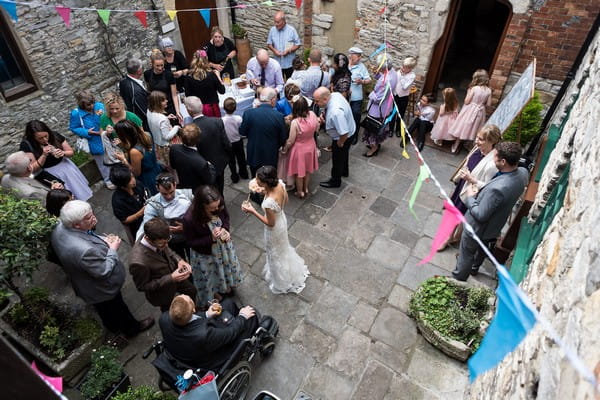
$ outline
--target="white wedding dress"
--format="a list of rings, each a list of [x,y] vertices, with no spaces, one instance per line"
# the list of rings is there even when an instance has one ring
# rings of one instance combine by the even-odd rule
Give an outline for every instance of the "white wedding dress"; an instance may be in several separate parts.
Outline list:
[[[299,293],[305,288],[305,281],[309,273],[308,269],[304,261],[290,244],[288,238],[286,215],[276,201],[269,197],[265,197],[261,205],[263,210],[270,209],[276,214],[276,224],[272,227],[265,226],[264,232],[266,251],[266,263],[263,272],[264,278],[269,285],[270,290],[275,294],[288,293],[288,292]]]

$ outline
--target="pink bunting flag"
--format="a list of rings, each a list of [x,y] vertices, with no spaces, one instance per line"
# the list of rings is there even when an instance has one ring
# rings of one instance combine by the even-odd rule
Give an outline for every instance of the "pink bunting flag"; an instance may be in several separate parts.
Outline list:
[[[70,28],[70,18],[71,8],[67,7],[59,6],[55,6],[56,12],[60,15],[64,22],[67,28]]]
[[[134,14],[145,28],[147,28],[148,24],[147,23],[147,16],[146,11],[142,10],[138,11],[137,10]]]
[[[55,389],[59,392],[57,393],[62,393],[63,389],[63,378],[61,377],[51,377],[46,375],[39,371],[35,362],[34,360],[31,365],[31,368],[43,379]]]
[[[247,5],[245,4],[239,4],[235,6],[234,7],[234,8],[243,9],[247,8]]]
[[[434,238],[433,239],[430,252],[425,258],[420,261],[417,265],[421,265],[430,261],[434,256],[439,248],[450,236],[457,225],[464,221],[464,217],[460,211],[453,205],[449,201],[444,201],[444,211],[441,222]]]
[[[302,0],[295,0],[296,8],[299,9],[300,9],[300,8],[302,4]]]
[[[384,13],[386,11],[386,7],[384,5],[384,8],[383,6],[379,12],[380,15]]]

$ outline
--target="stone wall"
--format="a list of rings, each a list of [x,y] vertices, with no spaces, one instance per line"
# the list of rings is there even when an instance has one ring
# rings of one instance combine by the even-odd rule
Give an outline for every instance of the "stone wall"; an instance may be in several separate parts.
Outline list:
[[[597,33],[575,77],[553,117],[552,123],[560,125],[564,117],[568,115],[561,137],[544,171],[530,217],[537,216],[566,164],[570,162],[569,184],[563,207],[554,218],[534,256],[527,276],[521,285],[541,314],[580,357],[590,371],[600,367],[600,320],[597,313],[600,308],[600,243],[596,229],[600,224],[600,183],[597,178],[600,167],[600,142],[597,137],[600,115],[598,111],[600,104],[600,34]],[[591,385],[579,376],[556,344],[552,342],[538,324],[515,351],[508,356],[498,367],[479,378],[471,388],[471,399],[503,398],[508,399],[534,398],[545,399],[595,399]]]
[[[132,13],[111,13],[108,29],[99,18],[97,13],[90,11],[73,11],[71,15],[71,27],[67,28],[53,7],[33,8],[18,5],[18,22],[14,23],[14,27],[27,54],[33,72],[41,86],[40,90],[23,98],[6,103],[0,95],[0,164],[10,152],[16,151],[23,135],[25,123],[33,119],[40,119],[48,123],[50,127],[60,133],[68,134],[69,112],[76,106],[73,94],[84,89],[91,89],[100,101],[102,93],[115,88],[125,70],[125,61],[132,55],[146,60],[151,49],[155,47],[160,25],[169,21],[168,15],[160,14],[147,14],[148,28],[144,28]],[[163,7],[161,0],[138,0],[132,1],[114,0],[101,3],[91,1],[77,2],[77,7],[102,7],[116,9],[152,9],[153,2],[159,10]]]

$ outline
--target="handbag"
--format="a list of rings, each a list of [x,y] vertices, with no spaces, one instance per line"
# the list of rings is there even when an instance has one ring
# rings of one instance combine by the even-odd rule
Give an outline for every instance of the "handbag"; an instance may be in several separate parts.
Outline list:
[[[78,137],[77,142],[76,140],[75,148],[76,150],[81,152],[90,153],[90,149],[88,139],[86,138]],[[79,113],[80,122],[82,127],[85,128],[81,115]]]
[[[189,390],[182,393],[178,398],[178,400],[220,400],[216,380],[214,377],[214,373],[208,372],[201,380],[199,384],[192,386]],[[212,374],[212,380],[205,383],[201,383],[209,379]]]
[[[364,128],[367,132],[378,132],[384,128],[384,118],[379,118],[373,117],[367,113],[364,119],[361,121],[360,126]],[[380,115],[382,115],[381,110],[381,106],[379,106]],[[372,104],[372,102],[367,109],[369,110]]]

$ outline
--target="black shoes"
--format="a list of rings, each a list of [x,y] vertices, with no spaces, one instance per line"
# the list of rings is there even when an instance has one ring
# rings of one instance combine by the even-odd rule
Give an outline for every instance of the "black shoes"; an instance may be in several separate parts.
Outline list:
[[[331,180],[326,181],[320,182],[320,186],[322,187],[329,188],[338,188],[341,186],[341,182],[339,183],[337,183]]]

